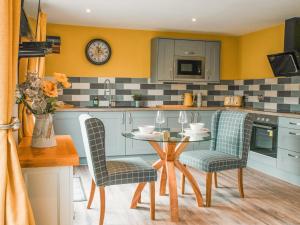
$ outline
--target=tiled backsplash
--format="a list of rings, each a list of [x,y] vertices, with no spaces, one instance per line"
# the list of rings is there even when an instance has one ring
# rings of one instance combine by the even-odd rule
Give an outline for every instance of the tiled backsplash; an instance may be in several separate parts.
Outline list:
[[[202,93],[203,99],[202,106],[223,106],[224,96],[233,95],[245,96],[245,106],[260,109],[265,109],[289,112],[300,112],[300,77],[282,78],[259,79],[249,80],[224,80],[219,83],[211,84],[203,83],[199,84],[167,83],[158,83],[154,84],[145,78],[107,78],[111,82],[110,86],[112,90],[113,99],[118,106],[133,106],[132,94],[141,94],[143,97],[143,102],[145,106],[152,106],[164,104],[181,104],[182,94],[186,92]],[[100,105],[105,106],[109,104],[105,97],[105,86],[104,82],[106,78],[72,77],[70,79],[72,85],[71,89],[64,89],[62,94],[59,98],[67,103],[82,107],[87,106],[92,106],[92,101],[95,96],[99,96]]]

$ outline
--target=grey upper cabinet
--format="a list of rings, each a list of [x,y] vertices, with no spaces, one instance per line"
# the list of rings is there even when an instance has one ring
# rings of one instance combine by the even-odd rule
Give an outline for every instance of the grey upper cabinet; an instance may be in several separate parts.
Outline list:
[[[197,82],[218,82],[220,79],[220,53],[221,41],[188,40],[176,39],[160,38],[154,38],[151,42],[151,81],[154,82],[168,81],[169,82],[179,82],[177,81],[190,82],[192,81]],[[187,75],[186,78],[180,78],[176,75],[176,71],[177,65],[176,60],[181,58],[188,60],[189,59],[194,60],[196,59],[204,62],[203,70],[204,72],[202,77],[190,79]]]
[[[205,54],[205,41],[187,40],[175,40],[175,55],[180,56],[204,56]]]
[[[218,41],[206,41],[205,46],[205,72],[206,80],[210,82],[216,82],[220,81],[220,51],[221,43]]]
[[[171,39],[154,39],[152,40],[151,51],[151,79],[153,82],[162,81],[172,81],[173,79],[174,51],[174,43],[175,41]]]

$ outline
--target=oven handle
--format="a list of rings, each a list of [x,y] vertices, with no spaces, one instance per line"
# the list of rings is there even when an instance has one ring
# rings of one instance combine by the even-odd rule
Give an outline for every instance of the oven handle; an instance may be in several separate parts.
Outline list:
[[[253,127],[256,127],[268,129],[272,129],[272,130],[276,129],[276,127],[268,126],[259,124],[255,124],[254,122]]]

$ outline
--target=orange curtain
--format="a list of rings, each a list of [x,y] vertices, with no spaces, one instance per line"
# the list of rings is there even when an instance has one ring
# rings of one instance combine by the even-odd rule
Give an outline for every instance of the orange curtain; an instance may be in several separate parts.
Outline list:
[[[23,59],[20,61],[19,70],[19,82],[23,82],[25,80],[27,72],[34,72],[38,73],[40,77],[44,77],[45,73],[45,57],[41,57],[39,58],[35,58]],[[25,105],[20,105],[19,110],[19,118],[22,125],[22,126],[19,130],[19,138],[21,141],[22,137],[24,137],[28,136],[32,136],[33,129],[34,125],[34,121],[33,116],[24,106]],[[47,16],[44,12],[40,12],[39,15],[38,23],[37,28],[36,41],[46,41],[46,32],[47,20]]]
[[[12,130],[0,130],[0,214],[0,225],[33,225],[35,224],[33,215],[25,185],[22,175],[22,173],[18,158],[16,144],[13,135]],[[1,20],[0,27],[0,94],[0,124],[7,124],[11,122],[12,113],[12,109],[14,102],[14,96],[16,81],[19,36],[20,18],[20,0],[0,0],[0,16]]]

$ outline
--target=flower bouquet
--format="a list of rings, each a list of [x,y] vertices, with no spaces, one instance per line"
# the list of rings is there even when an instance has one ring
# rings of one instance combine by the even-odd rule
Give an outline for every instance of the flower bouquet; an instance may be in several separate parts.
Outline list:
[[[40,147],[40,148],[56,146],[56,141],[54,133],[52,115],[55,111],[57,106],[58,96],[59,91],[64,88],[68,88],[72,85],[68,81],[68,79],[65,74],[54,73],[54,80],[48,80],[41,78],[39,78],[37,73],[28,73],[27,76],[26,81],[18,85],[17,84],[16,93],[17,103],[19,104],[23,103],[26,108],[35,116],[35,124],[33,132],[32,141],[32,147]]]

